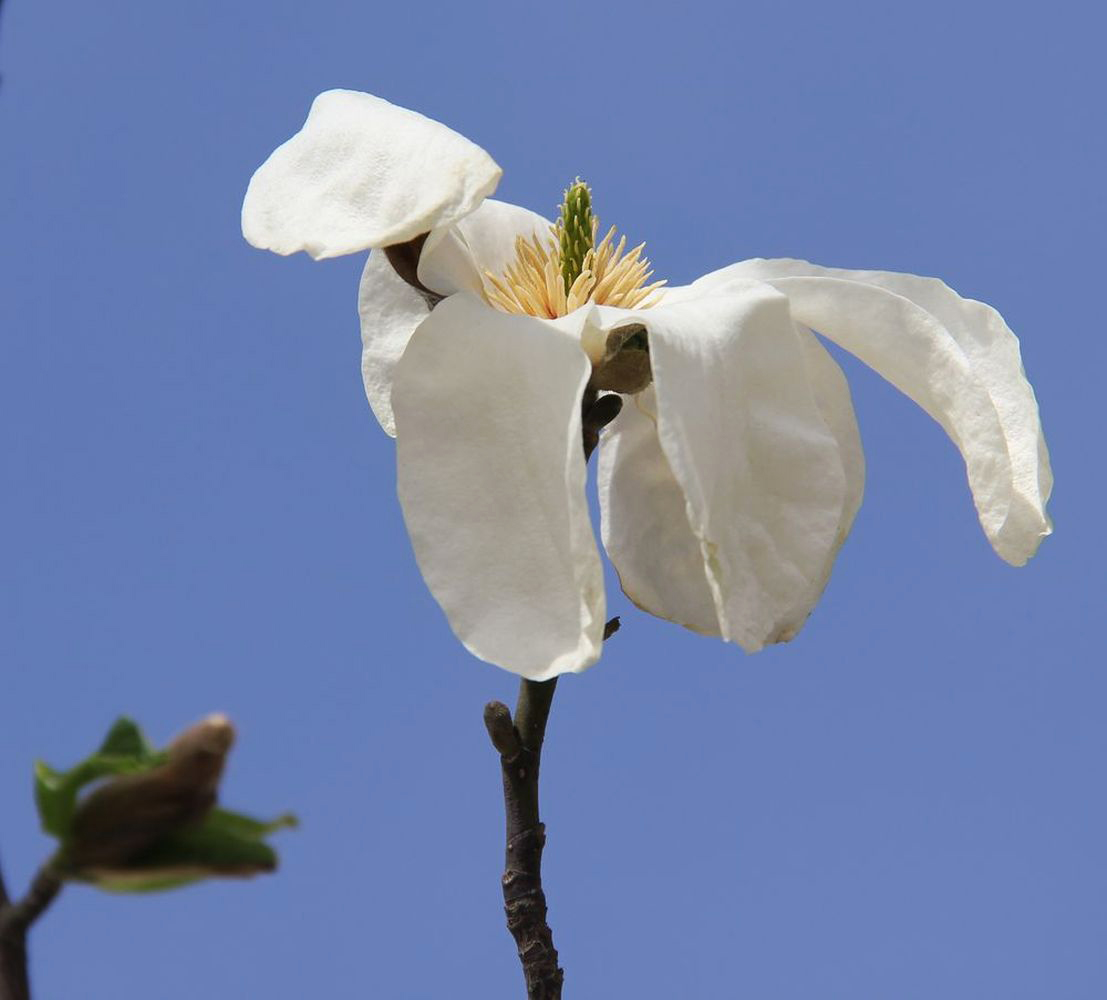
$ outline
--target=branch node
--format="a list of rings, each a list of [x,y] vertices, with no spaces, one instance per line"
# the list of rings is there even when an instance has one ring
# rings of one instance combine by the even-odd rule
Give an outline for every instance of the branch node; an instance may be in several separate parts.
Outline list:
[[[517,756],[521,748],[518,735],[515,729],[509,708],[500,701],[491,701],[484,707],[484,722],[494,748],[506,759],[512,759]]]
[[[28,891],[22,899],[14,903],[8,899],[0,909],[0,1000],[30,1000],[30,986],[28,977],[26,940],[30,927],[52,902],[62,887],[62,881],[50,860],[36,874]]]

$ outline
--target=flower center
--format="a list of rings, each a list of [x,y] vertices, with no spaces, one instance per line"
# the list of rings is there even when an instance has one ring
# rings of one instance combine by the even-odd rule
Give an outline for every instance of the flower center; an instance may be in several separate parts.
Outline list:
[[[641,255],[645,244],[627,250],[625,237],[616,238],[616,229],[612,226],[597,246],[599,220],[591,211],[591,191],[579,178],[565,191],[558,222],[550,227],[548,234],[516,238],[515,258],[500,276],[485,271],[483,293],[487,303],[504,312],[550,318],[564,316],[587,303],[628,308],[648,308],[656,302],[653,294],[666,282],[647,283],[652,274],[649,260]]]

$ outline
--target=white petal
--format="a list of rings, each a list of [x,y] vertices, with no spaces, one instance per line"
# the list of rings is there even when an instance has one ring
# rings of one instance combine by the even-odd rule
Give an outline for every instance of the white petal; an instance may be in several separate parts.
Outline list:
[[[585,468],[581,440],[580,400],[592,368],[579,346],[580,315],[555,323],[496,312],[474,296],[460,293],[443,301],[418,328],[398,366],[393,393],[397,430],[399,495],[419,567],[458,637],[474,655],[537,681],[592,665],[600,655],[605,608],[601,564],[591,528],[585,493]]]
[[[529,241],[534,235],[547,235],[552,223],[526,208],[488,198],[479,208],[456,225],[432,232],[423,248],[418,267],[418,278],[425,286],[442,295],[448,295],[458,291],[482,292],[484,271],[499,276],[514,259],[516,239],[520,236]]]
[[[415,329],[429,314],[429,308],[423,296],[397,275],[383,251],[373,251],[369,256],[361,278],[358,303],[362,337],[362,375],[367,397],[374,413],[386,433],[395,437],[395,425],[391,402],[392,386],[395,369]]]
[[[845,487],[835,543],[827,554],[823,569],[813,584],[811,591],[799,599],[795,615],[806,615],[818,600],[828,581],[837,554],[849,533],[863,497],[865,480],[865,462],[859,431],[845,374],[810,330],[797,326],[797,335],[803,348],[807,379],[821,416],[838,444],[845,480]]]
[[[714,603],[718,633],[751,651],[795,636],[820,592],[842,528],[847,490],[838,441],[828,428],[808,381],[808,357],[789,314],[787,299],[763,283],[730,284],[725,294],[680,300],[632,314],[648,328],[657,404],[657,440],[684,500],[684,517],[698,546],[704,575]],[[649,448],[648,436],[639,424],[637,454],[650,468],[637,479],[655,486],[641,493],[615,488],[621,475],[620,442],[606,476],[607,515],[614,530],[621,518],[632,518],[639,540],[609,532],[618,541],[612,557],[624,578],[653,577],[653,595],[634,594],[657,602],[659,612],[707,632],[702,600],[682,531],[670,528],[657,536],[670,550],[641,564],[649,523],[673,519],[679,504]],[[634,504],[658,504],[658,510],[634,511]],[[664,574],[670,560],[676,571],[671,579]]]
[[[419,278],[425,286],[444,296],[460,290],[481,291],[481,271],[502,272],[512,258],[516,236],[528,237],[547,230],[551,223],[527,209],[488,198],[461,223],[433,231],[424,244],[419,263]],[[373,252],[368,259],[359,287],[359,310],[363,343],[362,370],[367,397],[385,433],[396,436],[390,396],[395,367],[417,325],[430,313],[424,296],[399,278],[382,252]]]
[[[964,455],[977,508],[986,534],[999,555],[1014,565],[1023,565],[1052,528],[1045,508],[1052,486],[1052,474],[1034,393],[1023,372],[1018,340],[995,309],[977,301],[963,298],[939,280],[889,272],[830,269],[795,260],[750,260],[707,277],[712,288],[733,277],[755,277],[770,281],[793,299],[793,314],[859,357],[922,406],[945,428]]]
[[[625,402],[622,411],[604,434],[600,447],[597,477],[601,514],[601,533],[604,546],[619,575],[622,590],[641,609],[705,635],[721,637],[712,593],[707,579],[699,541],[689,524],[684,494],[673,475],[657,437],[655,392],[652,387]]]
[[[619,574],[622,589],[641,609],[705,635],[721,636],[712,595],[706,578],[699,542],[689,525],[684,495],[662,452],[656,429],[656,401],[652,387],[628,402],[603,438],[599,453],[598,480],[603,544]],[[794,606],[781,617],[786,621],[802,623],[825,589],[836,556],[851,527],[864,493],[865,463],[859,434],[845,374],[809,330],[797,328],[808,380],[819,412],[838,444],[846,480],[837,534],[809,588],[797,592]]]
[[[403,242],[437,227],[447,226],[467,216],[495,189],[502,171],[484,150],[440,123],[368,94],[334,89],[317,96],[301,131],[275,150],[252,178],[242,207],[242,227],[245,238],[255,246],[286,255],[302,249],[317,259]]]

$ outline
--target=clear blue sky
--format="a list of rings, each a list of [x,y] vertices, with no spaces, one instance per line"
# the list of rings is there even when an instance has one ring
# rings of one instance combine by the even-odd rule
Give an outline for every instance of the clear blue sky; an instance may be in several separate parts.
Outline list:
[[[558,686],[543,773],[547,889],[570,997],[746,997],[758,1000],[1097,1000],[1107,994],[1104,611],[1103,272],[1105,253],[1102,13],[1062,1],[1026,14],[1007,4],[440,4],[264,0],[175,4],[5,2],[0,30],[0,431],[4,459],[0,506],[0,851],[8,881],[20,889],[47,850],[29,798],[32,759],[66,765],[88,750],[119,711],[133,713],[159,742],[210,709],[230,712],[241,732],[224,788],[227,803],[262,814],[296,809],[304,826],[284,836],[278,876],[135,900],[71,888],[34,932],[33,955],[40,998],[519,997],[522,977],[501,917],[502,820],[498,765],[480,724],[485,700],[513,698],[515,678],[465,654],[418,577],[395,499],[393,446],[371,417],[360,385],[356,256],[320,264],[255,252],[239,236],[239,205],[252,170],[300,124],[315,93],[336,86],[367,90],[440,119],[485,146],[506,170],[499,196],[548,212],[577,173],[591,181],[601,217],[647,243],[659,273],[678,283],[742,257],[793,255],[829,265],[932,273],[999,308],[1019,335],[1054,453],[1056,532],[1025,570],[1002,564],[979,531],[957,452],[930,420],[876,376],[846,360],[868,459],[867,497],[824,599],[798,640],[753,657],[635,612],[613,587],[610,602],[625,624],[599,666]]]

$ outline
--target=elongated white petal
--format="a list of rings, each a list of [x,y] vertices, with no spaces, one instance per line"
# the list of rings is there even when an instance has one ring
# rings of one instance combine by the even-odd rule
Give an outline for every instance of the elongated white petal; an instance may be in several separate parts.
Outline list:
[[[397,275],[384,252],[377,250],[369,255],[360,283],[358,304],[362,338],[362,374],[367,398],[384,432],[395,437],[395,426],[391,398],[395,369],[415,329],[429,314],[430,310],[424,297]]]
[[[579,344],[580,315],[555,323],[496,312],[475,297],[465,293],[448,297],[417,328],[397,368],[393,396],[397,430],[398,493],[420,570],[458,637],[474,655],[532,679],[541,680],[589,666],[600,656],[605,607],[600,559],[592,533],[585,495],[585,466],[581,443],[580,399],[592,369]]]
[[[847,490],[839,443],[827,425],[809,381],[807,352],[790,317],[786,298],[761,282],[730,284],[724,294],[682,299],[628,315],[647,327],[656,394],[656,440],[682,497],[685,520],[698,548],[703,578],[713,601],[718,633],[751,651],[796,635],[821,590],[842,529]],[[688,550],[689,535],[670,524],[681,507],[643,424],[631,421],[613,434],[614,456],[605,459],[602,493],[612,559],[633,594],[647,609],[709,633],[703,593]],[[621,468],[637,459],[645,471]],[[627,518],[631,528],[618,527]]]
[[[552,224],[541,216],[525,208],[493,199],[486,199],[479,208],[455,225],[433,232],[424,246],[418,269],[419,280],[427,287],[445,296],[460,291],[481,292],[483,275],[486,271],[498,277],[515,258],[517,238],[521,236],[528,241],[536,235],[547,235]]]
[[[712,593],[707,578],[700,543],[689,524],[685,497],[670,468],[657,435],[655,392],[652,387],[627,401],[619,415],[604,434],[600,448],[597,477],[601,514],[601,536],[606,550],[617,571],[623,591],[640,609],[705,635],[721,637]]]
[[[242,233],[252,245],[286,255],[303,249],[316,260],[404,242],[435,228],[450,225],[472,212],[496,187],[502,171],[484,150],[440,123],[365,93],[336,89],[318,95],[300,132],[276,149],[252,177],[242,209]]]
[[[703,278],[707,287],[718,287],[734,277],[769,280],[792,298],[795,316],[858,356],[930,413],[946,430],[963,453],[982,526],[998,554],[1013,565],[1023,565],[1052,528],[1045,508],[1052,486],[1052,474],[1034,393],[1023,371],[1018,341],[996,310],[978,301],[963,298],[939,280],[889,272],[830,269],[795,260],[750,260]]]

